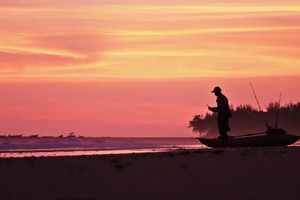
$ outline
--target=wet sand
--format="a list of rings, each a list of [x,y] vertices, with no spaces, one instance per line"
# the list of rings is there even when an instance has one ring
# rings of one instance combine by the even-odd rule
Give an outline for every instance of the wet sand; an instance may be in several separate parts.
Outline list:
[[[41,200],[45,199],[78,200],[108,200],[112,199],[129,200],[141,200],[218,199],[300,199],[300,147],[277,147],[275,148],[254,148],[187,150],[183,150],[164,153],[149,153],[137,154],[58,157],[0,158],[0,199],[36,199]]]

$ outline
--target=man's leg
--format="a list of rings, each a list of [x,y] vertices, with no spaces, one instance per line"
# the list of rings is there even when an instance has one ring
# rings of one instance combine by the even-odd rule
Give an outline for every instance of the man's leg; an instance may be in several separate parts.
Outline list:
[[[221,130],[220,133],[222,141],[226,146],[228,143],[228,139],[227,130]]]
[[[218,119],[218,123],[219,133],[222,141],[225,147],[226,145],[227,147],[228,141],[228,137],[227,133],[228,129],[228,119],[224,119],[220,118],[222,119]]]

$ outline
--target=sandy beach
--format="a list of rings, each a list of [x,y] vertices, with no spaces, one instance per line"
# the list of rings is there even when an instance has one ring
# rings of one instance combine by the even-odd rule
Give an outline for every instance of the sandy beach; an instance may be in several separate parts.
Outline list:
[[[300,199],[300,147],[278,147],[276,148],[240,148],[234,149],[228,148],[220,149],[184,150],[161,153],[150,153],[117,155],[53,157],[7,158],[0,159],[0,199],[23,199],[92,200],[101,199],[106,200],[115,199],[163,200],[196,199]]]

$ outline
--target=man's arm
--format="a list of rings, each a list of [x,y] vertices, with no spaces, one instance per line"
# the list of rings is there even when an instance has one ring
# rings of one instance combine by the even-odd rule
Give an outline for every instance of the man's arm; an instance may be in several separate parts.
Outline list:
[[[218,107],[212,107],[208,106],[208,109],[213,112],[218,112]]]

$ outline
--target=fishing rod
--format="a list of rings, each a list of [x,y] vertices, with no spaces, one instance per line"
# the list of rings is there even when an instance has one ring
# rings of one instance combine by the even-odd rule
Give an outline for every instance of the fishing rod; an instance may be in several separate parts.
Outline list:
[[[281,101],[281,91],[280,93],[278,105],[277,114],[276,115],[276,119],[275,128],[277,128],[279,116],[280,107]]]
[[[252,89],[252,91],[256,100],[257,103],[260,111],[262,111],[260,104],[256,95],[255,91],[251,82],[250,80],[249,82]]]
[[[263,110],[262,110],[259,102],[257,97],[253,86],[250,80],[249,82],[252,89],[252,91],[256,100],[257,103],[260,111],[263,112]],[[265,119],[264,121],[266,126],[268,130],[271,128],[267,123]]]

